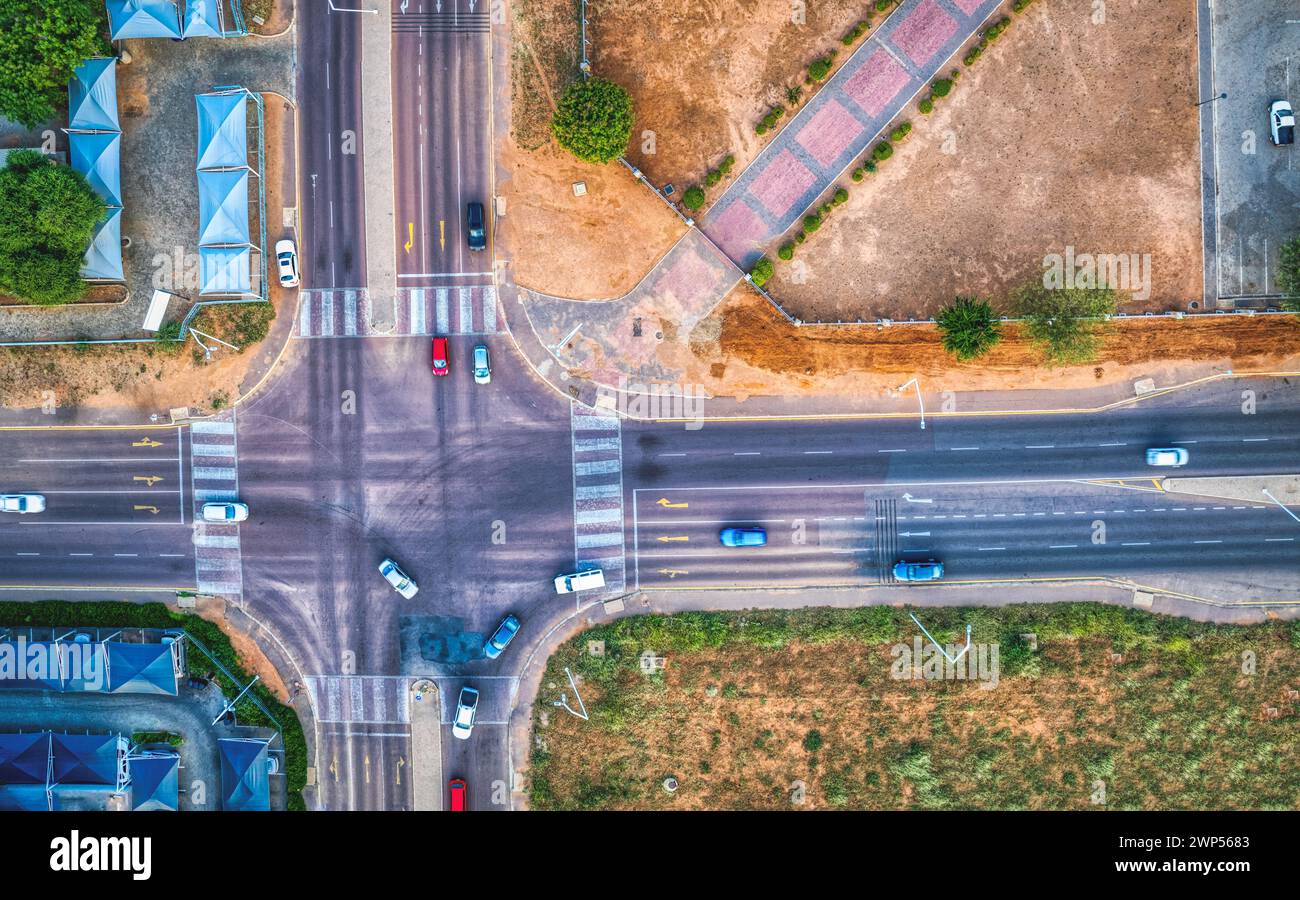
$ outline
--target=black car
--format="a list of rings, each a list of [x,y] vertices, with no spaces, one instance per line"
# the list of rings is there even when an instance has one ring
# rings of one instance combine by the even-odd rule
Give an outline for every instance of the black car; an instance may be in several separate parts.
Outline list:
[[[468,243],[470,249],[474,251],[485,250],[486,244],[485,211],[482,203],[470,202],[467,209]]]

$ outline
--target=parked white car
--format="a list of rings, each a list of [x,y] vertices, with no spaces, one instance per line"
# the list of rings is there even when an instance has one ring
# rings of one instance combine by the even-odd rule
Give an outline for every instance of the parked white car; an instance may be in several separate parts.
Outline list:
[[[21,514],[38,513],[45,511],[45,499],[43,495],[31,493],[0,494],[0,512]]]
[[[564,594],[584,590],[596,589],[605,587],[605,581],[602,570],[594,569],[575,573],[557,576],[553,581],[557,594]]]
[[[1278,146],[1294,144],[1295,122],[1293,110],[1289,102],[1285,100],[1279,100],[1272,103],[1270,109],[1270,129],[1273,143]]]
[[[220,522],[235,523],[245,521],[249,515],[249,507],[243,502],[210,502],[204,504],[201,511],[203,520],[209,522]]]
[[[275,246],[275,252],[277,263],[280,285],[286,288],[298,286],[299,282],[298,264],[295,245],[292,240],[285,239],[277,242]]]
[[[463,686],[459,694],[457,706],[453,720],[452,731],[453,736],[459,739],[468,739],[471,735],[475,719],[479,697],[478,689]]]

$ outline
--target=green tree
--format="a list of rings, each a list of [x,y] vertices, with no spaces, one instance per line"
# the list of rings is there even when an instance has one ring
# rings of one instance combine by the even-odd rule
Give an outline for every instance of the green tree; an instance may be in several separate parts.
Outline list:
[[[53,117],[57,106],[65,101],[67,85],[76,66],[87,57],[109,54],[111,50],[101,35],[104,13],[103,3],[98,0],[0,0],[0,115],[31,128]]]
[[[1280,262],[1277,278],[1279,289],[1286,295],[1283,304],[1287,309],[1300,312],[1300,237],[1297,237],[1283,244],[1280,251]]]
[[[764,256],[759,259],[754,265],[750,273],[754,285],[761,288],[774,274],[775,270],[774,265],[770,259]]]
[[[1108,288],[1047,288],[1037,282],[1017,291],[1014,304],[1016,313],[1024,319],[1026,332],[1030,339],[1042,349],[1049,365],[1059,365],[1085,363],[1094,359],[1101,346],[1101,318],[1113,314],[1118,306],[1115,290]]]
[[[705,193],[699,186],[693,186],[684,190],[682,201],[683,205],[688,209],[692,211],[697,210],[703,206],[705,201]]]
[[[7,165],[0,173],[0,291],[40,304],[53,305],[75,301],[85,289],[79,275],[80,266],[97,224],[107,211],[105,203],[80,174],[35,151],[23,150],[9,154]]]
[[[969,361],[987,353],[1002,337],[999,319],[991,304],[977,297],[967,296],[958,296],[937,315],[937,323],[941,333],[944,348],[960,360]]]
[[[606,163],[618,157],[625,151],[630,137],[633,120],[632,101],[627,91],[615,83],[597,78],[576,81],[564,94],[552,119],[551,129],[559,144],[581,160],[594,163]]]

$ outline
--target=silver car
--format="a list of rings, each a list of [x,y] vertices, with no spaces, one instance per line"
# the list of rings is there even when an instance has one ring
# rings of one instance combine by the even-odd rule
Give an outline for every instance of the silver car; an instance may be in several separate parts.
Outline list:
[[[222,522],[235,523],[245,521],[249,514],[249,507],[243,502],[210,502],[204,504],[202,508],[202,519],[207,522]]]
[[[475,382],[481,385],[485,385],[491,383],[491,371],[488,347],[484,344],[474,346],[473,355],[473,374]]]
[[[476,689],[469,687],[462,687],[459,695],[452,726],[452,733],[454,737],[464,740],[470,737],[474,725],[479,697],[479,693]]]
[[[1189,458],[1188,451],[1183,448],[1151,448],[1146,451],[1146,462],[1148,466],[1165,467],[1180,467],[1186,464]]]

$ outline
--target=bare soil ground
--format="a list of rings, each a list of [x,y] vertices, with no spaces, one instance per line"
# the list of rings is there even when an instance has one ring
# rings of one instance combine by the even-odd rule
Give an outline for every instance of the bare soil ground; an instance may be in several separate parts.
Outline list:
[[[728,153],[735,156],[734,178],[755,157],[772,135],[757,136],[753,127],[775,103],[787,105],[786,122],[793,113],[785,94],[787,86],[803,84],[808,63],[835,48],[840,62],[851,52],[839,40],[858,20],[869,18],[876,24],[885,20],[868,0],[821,0],[815,3],[793,4],[788,0],[662,0],[650,5],[638,0],[605,0],[592,6],[591,27],[594,72],[625,86],[633,96],[635,119],[628,158],[660,185],[672,181],[680,191],[698,181]],[[725,189],[728,179],[706,192],[712,200]],[[793,21],[801,8],[805,21]],[[647,143],[646,132],[653,132],[653,145]],[[811,96],[811,88],[805,86],[803,100]]]
[[[972,681],[898,677],[912,672],[896,648],[920,637],[902,610],[884,608],[700,614],[622,620],[579,635],[552,656],[534,712],[534,748],[528,774],[532,806],[539,809],[1205,809],[1300,807],[1299,704],[1292,689],[1300,671],[1300,632],[1292,622],[1229,629],[1083,604],[927,612],[932,633],[954,643],[968,621],[976,644],[999,644],[998,681],[987,689]],[[577,672],[590,721],[582,721],[551,705],[566,685],[565,665]],[[644,649],[667,659],[662,673],[646,677],[637,664]],[[1258,676],[1242,676],[1239,652],[1248,647],[1259,654]],[[585,652],[591,638],[605,641],[605,656],[596,659]],[[1017,639],[1024,632],[1038,635],[1036,652]],[[679,783],[672,795],[661,786],[668,775]],[[1096,803],[1098,780],[1105,783],[1105,802]]]
[[[1010,29],[962,77],[929,117],[908,108],[914,132],[866,183],[850,187],[851,199],[799,250],[795,265],[779,265],[770,289],[791,312],[807,321],[928,318],[956,294],[975,293],[997,300],[1025,282],[1042,278],[1044,255],[1064,252],[1151,254],[1150,298],[1124,304],[1127,311],[1180,309],[1201,296],[1201,238],[1197,117],[1195,9],[1189,4],[1115,0],[1106,5],[1106,24],[1093,24],[1091,0],[1042,0],[1014,19]]]
[[[699,323],[689,337],[691,358],[673,361],[686,367],[688,379],[719,396],[774,395],[887,395],[899,382],[899,377],[922,377],[947,390],[1050,389],[1082,388],[1175,372],[1183,365],[1213,363],[1228,369],[1260,371],[1295,364],[1300,358],[1300,322],[1284,316],[1221,316],[1182,319],[1136,317],[1111,320],[1098,360],[1088,365],[1053,368],[1044,367],[1039,351],[1021,337],[1015,325],[1006,327],[1003,340],[986,356],[972,363],[958,363],[943,349],[938,329],[930,326],[791,326],[761,297],[742,287],[735,290],[710,316]]]
[[[594,4],[590,11],[593,72],[622,84],[632,95],[636,117],[628,158],[660,186],[673,181],[677,197],[729,153],[735,157],[734,178],[763,146],[752,127],[771,105],[785,100],[785,86],[801,83],[807,63],[833,48],[848,53],[838,40],[870,7],[859,0],[834,0],[807,5],[805,23],[795,24],[789,0],[673,0],[652,4],[624,0]],[[514,0],[511,141],[505,160],[514,177],[500,188],[509,205],[503,228],[514,253],[515,280],[525,287],[560,296],[588,299],[617,297],[631,289],[684,232],[684,225],[618,163],[598,167],[578,162],[553,145],[548,124],[555,101],[578,74],[578,23],[574,0]],[[585,181],[588,194],[575,198],[572,183]],[[655,132],[653,153],[646,153],[645,130]],[[725,190],[726,181],[708,191],[711,200]]]

